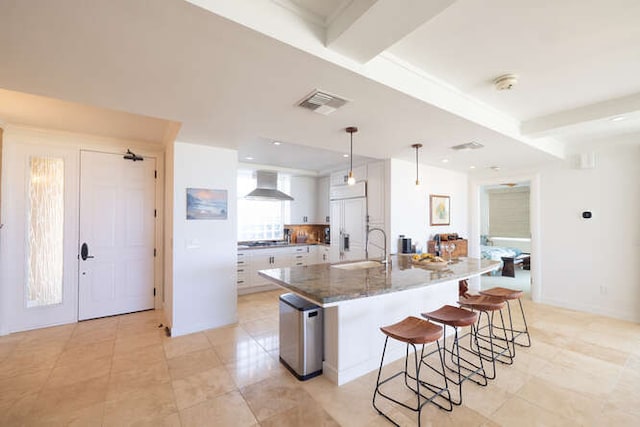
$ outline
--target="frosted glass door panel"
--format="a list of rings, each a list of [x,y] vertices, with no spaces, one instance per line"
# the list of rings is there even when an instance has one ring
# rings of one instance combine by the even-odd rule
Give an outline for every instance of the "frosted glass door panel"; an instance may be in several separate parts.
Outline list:
[[[77,192],[78,148],[35,143],[19,138],[4,141],[3,152],[3,198],[7,203],[3,219],[4,225],[0,242],[0,306],[4,307],[6,315],[5,332],[15,332],[73,322],[77,320],[77,263],[78,217]]]
[[[53,305],[62,303],[63,295],[63,264],[64,242],[64,159],[58,158],[31,157],[29,167],[28,195],[26,212],[27,216],[27,279],[26,306],[31,307]]]

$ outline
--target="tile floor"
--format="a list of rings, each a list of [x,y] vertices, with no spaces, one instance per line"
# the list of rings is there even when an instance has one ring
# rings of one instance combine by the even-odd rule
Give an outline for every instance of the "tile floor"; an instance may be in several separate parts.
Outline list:
[[[169,339],[159,326],[161,314],[153,311],[108,318],[0,337],[0,426],[6,426],[302,426],[386,426],[390,425],[371,408],[375,372],[338,388],[321,377],[299,383],[278,362],[278,291],[240,297],[238,309],[240,321],[237,325]],[[640,325],[528,302],[526,308],[534,342],[531,349],[519,349],[513,366],[499,366],[497,379],[484,388],[469,383],[464,392],[465,403],[448,413],[429,407],[423,413],[422,426],[491,426],[498,425],[537,426],[574,425],[597,426],[640,426]],[[393,410],[393,415],[404,425],[416,425],[415,414],[402,410]]]

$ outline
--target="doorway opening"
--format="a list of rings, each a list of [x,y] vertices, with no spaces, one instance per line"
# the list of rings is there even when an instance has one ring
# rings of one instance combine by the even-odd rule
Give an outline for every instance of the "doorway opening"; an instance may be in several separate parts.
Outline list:
[[[481,276],[481,289],[487,289],[493,287],[503,287],[523,290],[527,298],[531,299],[531,259],[536,255],[532,253],[531,210],[531,184],[529,180],[518,181],[484,185],[479,188],[480,212],[479,236],[480,246],[480,254],[482,258],[500,262],[500,269]]]

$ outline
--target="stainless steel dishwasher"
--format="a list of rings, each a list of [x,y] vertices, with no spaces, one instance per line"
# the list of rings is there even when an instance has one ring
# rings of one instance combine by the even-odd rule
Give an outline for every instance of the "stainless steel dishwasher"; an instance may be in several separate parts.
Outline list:
[[[280,360],[299,380],[303,381],[321,374],[323,358],[323,312],[322,308],[292,293],[280,295],[279,304],[279,352]]]

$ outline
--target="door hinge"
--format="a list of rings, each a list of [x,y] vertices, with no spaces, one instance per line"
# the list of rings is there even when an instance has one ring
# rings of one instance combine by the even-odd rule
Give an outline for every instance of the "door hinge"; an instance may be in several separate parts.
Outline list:
[[[153,296],[156,296],[156,289],[154,286],[153,291]]]
[[[155,258],[157,253],[157,252],[156,248],[154,248],[153,255]]]
[[[157,209],[154,209],[154,217],[157,217]]]
[[[154,170],[154,179],[157,179],[157,170]]]

